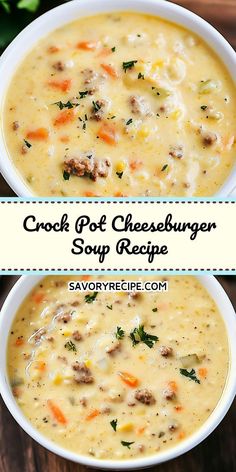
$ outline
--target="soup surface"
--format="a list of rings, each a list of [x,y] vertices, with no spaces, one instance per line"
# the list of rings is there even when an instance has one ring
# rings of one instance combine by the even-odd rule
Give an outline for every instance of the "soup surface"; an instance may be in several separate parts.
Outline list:
[[[5,137],[9,153],[26,183],[34,193],[43,196],[205,196],[215,194],[229,174],[235,161],[235,119],[236,109],[235,90],[232,80],[220,60],[200,38],[181,27],[158,18],[142,14],[121,12],[84,18],[56,30],[37,44],[19,67],[12,81],[5,101],[4,120]]]
[[[30,422],[44,435],[65,448],[81,454],[103,459],[125,459],[147,456],[174,446],[196,431],[207,419],[216,406],[221,396],[227,376],[229,357],[226,330],[220,314],[214,302],[195,277],[182,276],[169,278],[169,292],[115,293],[69,292],[67,287],[68,277],[51,276],[42,280],[27,297],[18,311],[9,335],[8,354],[9,377],[16,400]]]

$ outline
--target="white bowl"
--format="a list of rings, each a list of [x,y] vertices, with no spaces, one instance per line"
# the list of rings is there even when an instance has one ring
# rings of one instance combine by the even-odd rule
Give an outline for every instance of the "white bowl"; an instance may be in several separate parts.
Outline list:
[[[2,308],[0,320],[0,357],[1,361],[0,372],[0,392],[5,403],[11,413],[15,419],[20,425],[32,438],[52,452],[72,461],[92,467],[117,470],[118,469],[135,469],[149,467],[177,457],[187,452],[204,440],[217,426],[226,414],[235,396],[236,390],[236,321],[235,312],[230,301],[221,286],[213,276],[199,276],[197,278],[207,290],[216,303],[224,320],[228,336],[230,361],[228,374],[225,387],[221,397],[216,407],[207,420],[196,432],[189,437],[185,439],[179,444],[167,450],[148,457],[129,460],[102,460],[78,454],[65,449],[54,443],[38,432],[26,418],[13,397],[7,374],[7,345],[8,337],[14,317],[19,306],[27,295],[43,276],[22,276],[15,285],[9,294]]]
[[[55,29],[80,17],[92,15],[103,12],[120,11],[132,11],[143,12],[161,17],[181,25],[197,34],[205,40],[212,48],[225,64],[231,76],[235,81],[236,73],[236,55],[234,51],[225,39],[208,23],[193,13],[173,3],[161,0],[75,0],[51,10],[34,21],[19,34],[6,50],[0,59],[0,110],[2,110],[9,84],[17,68],[26,55],[40,39],[51,32]],[[2,129],[0,131],[0,169],[5,179],[18,196],[25,197],[35,196],[30,190],[24,182],[20,174],[15,167],[8,153]],[[220,197],[225,197],[232,193],[236,185],[236,163],[231,173],[215,196]]]

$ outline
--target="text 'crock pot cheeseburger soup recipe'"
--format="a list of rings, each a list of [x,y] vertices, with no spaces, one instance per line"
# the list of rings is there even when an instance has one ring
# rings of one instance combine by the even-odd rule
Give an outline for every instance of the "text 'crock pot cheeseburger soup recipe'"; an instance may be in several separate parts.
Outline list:
[[[118,12],[83,18],[57,29],[37,44],[19,67],[12,81],[5,101],[4,118],[5,139],[10,156],[22,177],[33,193],[43,196],[206,196],[217,192],[231,172],[235,159],[235,113],[236,105],[234,84],[222,62],[203,40],[188,30],[159,18],[137,13]]]
[[[214,301],[196,278],[187,276],[169,277],[169,292],[114,292],[69,292],[67,285],[69,277],[49,276],[41,281],[26,298],[17,313],[10,332],[8,346],[8,371],[13,393],[19,406],[27,418],[38,431],[62,447],[83,455],[89,455],[102,459],[127,459],[153,455],[176,445],[200,428],[215,408],[222,394],[227,376],[229,357],[227,335],[223,320]]]

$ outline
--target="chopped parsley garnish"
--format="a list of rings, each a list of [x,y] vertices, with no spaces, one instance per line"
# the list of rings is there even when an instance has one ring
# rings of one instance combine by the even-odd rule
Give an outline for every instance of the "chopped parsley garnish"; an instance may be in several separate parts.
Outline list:
[[[121,444],[129,449],[130,449],[130,446],[135,443],[134,442],[133,440],[133,442],[121,441]]]
[[[110,424],[112,427],[115,432],[117,428],[117,424],[118,420],[116,418],[114,421],[113,419],[110,423]]]
[[[168,168],[168,164],[165,164],[162,168],[161,170],[162,172],[166,170]]]
[[[93,294],[89,295],[90,294],[85,295],[85,302],[88,303],[92,303],[96,299],[98,292],[93,292]]]
[[[27,147],[27,148],[31,148],[32,147],[32,143],[31,145],[25,138],[24,141],[24,142]]]
[[[130,334],[129,336],[132,341],[133,345],[134,346],[139,343],[142,342],[148,346],[150,348],[151,348],[155,345],[153,344],[158,341],[158,337],[154,335],[149,334],[144,331],[144,327],[143,325],[139,325],[139,327],[134,329]]]
[[[101,106],[100,104],[99,106],[99,101],[92,101],[93,107],[94,112],[98,112],[100,110]]]
[[[115,334],[116,338],[119,340],[124,338],[125,332],[122,328],[118,326],[117,329],[117,330]]]
[[[74,351],[75,352],[77,351],[76,346],[72,341],[69,341],[63,346],[70,351]]]
[[[120,180],[122,178],[123,174],[123,172],[116,172],[116,174],[119,178]]]
[[[64,170],[63,172],[63,176],[64,180],[69,180],[70,178],[70,173],[68,173],[68,172]]]
[[[68,100],[66,103],[64,103],[61,101],[60,101],[53,103],[53,105],[57,105],[59,108],[61,110],[65,108],[72,109],[74,107],[76,107],[80,105],[77,103],[72,103],[72,102]]]
[[[138,78],[139,79],[145,80],[144,79],[144,74],[143,74],[140,72],[139,71]]]
[[[128,119],[126,123],[127,127],[129,125],[133,122],[133,119],[131,118],[129,120]]]
[[[190,379],[191,380],[195,381],[196,383],[200,384],[200,380],[196,377],[196,373],[194,369],[191,369],[191,371],[189,371],[186,369],[180,368],[180,373],[184,376]]]
[[[204,111],[209,107],[207,105],[203,105],[199,108],[202,108],[200,109]]]
[[[79,91],[79,99],[81,99],[85,97],[88,93],[88,91]]]
[[[116,47],[115,46],[111,48],[111,51],[114,52],[116,51]]]
[[[106,305],[106,307],[110,310],[114,309],[113,308],[112,304],[110,305]]]
[[[156,307],[152,309],[152,312],[157,312],[158,311],[157,307]]]
[[[130,60],[132,61],[123,62],[123,68],[125,72],[129,69],[132,69],[130,68],[134,67],[135,63],[139,62],[136,60]]]

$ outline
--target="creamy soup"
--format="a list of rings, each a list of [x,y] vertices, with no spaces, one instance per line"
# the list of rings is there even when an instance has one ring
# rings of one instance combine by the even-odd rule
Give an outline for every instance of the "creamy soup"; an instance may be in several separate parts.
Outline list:
[[[4,120],[5,137],[10,156],[22,177],[33,193],[43,196],[201,196],[215,194],[228,176],[235,161],[235,120],[236,110],[235,89],[229,74],[220,60],[202,39],[179,26],[148,15],[122,12],[96,16],[80,19],[55,31],[38,43],[20,65],[12,81],[5,101]]]
[[[12,326],[8,346],[8,362],[9,378],[15,398],[26,417],[38,431],[61,446],[74,452],[103,459],[126,459],[148,456],[175,446],[200,428],[215,408],[221,396],[227,376],[229,359],[227,336],[224,323],[214,301],[196,278],[187,276],[169,277],[169,292],[124,293],[68,292],[68,277],[51,276],[44,279],[37,285],[19,308]]]

